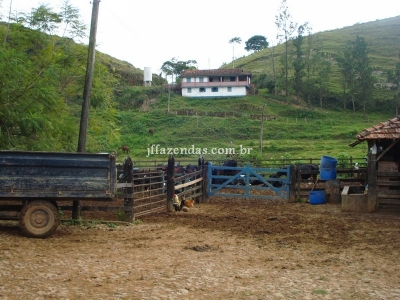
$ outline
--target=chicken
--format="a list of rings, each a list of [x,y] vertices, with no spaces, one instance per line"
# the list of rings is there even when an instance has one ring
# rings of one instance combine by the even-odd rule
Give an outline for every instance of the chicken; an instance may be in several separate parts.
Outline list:
[[[175,209],[176,212],[181,210],[182,206],[181,207],[181,203],[178,196],[175,194],[174,193],[173,200],[173,205]]]
[[[185,200],[184,205],[185,206],[190,208],[191,207],[194,205],[195,201],[194,199],[188,199],[190,200]]]
[[[181,209],[185,206],[189,208],[193,206],[195,202],[195,200],[193,198],[188,200],[186,200],[184,195],[182,195],[181,198]]]

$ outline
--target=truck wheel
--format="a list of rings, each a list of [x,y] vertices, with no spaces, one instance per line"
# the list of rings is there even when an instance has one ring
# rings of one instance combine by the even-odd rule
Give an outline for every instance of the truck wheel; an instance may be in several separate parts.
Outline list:
[[[23,233],[29,237],[44,238],[52,235],[56,230],[59,224],[59,214],[57,208],[51,202],[47,201],[40,200],[36,200],[27,203],[21,210],[19,219],[20,227]]]

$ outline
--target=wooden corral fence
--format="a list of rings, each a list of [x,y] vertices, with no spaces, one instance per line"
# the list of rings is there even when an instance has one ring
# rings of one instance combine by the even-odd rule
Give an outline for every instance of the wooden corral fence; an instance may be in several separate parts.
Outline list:
[[[172,179],[168,181],[167,173],[157,169],[153,161],[149,164],[141,163],[144,167],[139,169],[134,165],[139,165],[130,159],[124,162],[124,165],[118,166],[118,177],[121,178],[118,184],[118,198],[116,202],[103,204],[82,202],[81,211],[116,212],[124,221],[131,222],[138,217],[155,212],[171,211],[172,207],[171,203],[174,192],[180,197],[184,194],[186,198],[194,198],[197,203],[206,202],[209,196],[209,176],[208,165],[204,166],[201,170],[186,174],[174,174]],[[318,176],[319,172],[309,171],[314,177],[310,179],[302,179],[299,173],[295,171],[290,171],[291,175],[289,191],[290,202],[301,199],[304,200],[308,199],[310,191],[315,188],[326,188],[327,181],[315,180]],[[365,167],[360,167],[340,168],[338,163],[337,175],[339,179],[335,182],[336,186],[330,187],[328,185],[327,189],[337,190],[338,184],[340,190],[346,185],[365,185],[365,180],[367,171]],[[270,172],[281,170],[280,164],[269,163],[275,168],[266,168]],[[131,178],[125,179],[120,177],[124,172],[124,168],[126,168],[125,173],[131,170],[132,174],[126,176]],[[345,165],[352,165],[357,159],[350,159]],[[60,210],[71,210],[72,206],[62,206]],[[242,197],[246,198],[246,193],[251,194],[250,190],[244,192]],[[248,177],[258,177],[249,171]],[[317,159],[310,159],[304,161],[317,162]],[[261,172],[265,168],[257,169],[256,173]],[[185,165],[185,161],[180,161],[180,165]],[[222,164],[212,166],[217,168],[222,166]],[[168,184],[170,187],[170,197],[168,191]],[[243,180],[243,177],[233,178]],[[187,162],[194,164],[193,160]],[[265,188],[260,186],[255,189]],[[245,171],[242,175],[247,176]],[[243,163],[238,160],[238,164]],[[241,166],[241,171],[245,168]],[[253,169],[258,167],[254,165]],[[332,184],[331,180],[328,184]],[[282,199],[286,199],[284,195]]]
[[[192,173],[186,174],[182,176],[175,178],[175,183],[174,187],[175,193],[180,197],[183,195],[188,199],[192,198],[196,200],[196,203],[203,202],[204,189],[203,184],[203,170],[199,170]]]
[[[320,170],[309,170],[299,167],[299,165],[289,165],[283,168],[278,169],[270,168],[236,167],[216,166],[208,165],[208,196],[236,197],[250,199],[248,198],[279,199],[289,202],[309,200],[310,191],[317,189],[325,189],[327,196],[332,203],[340,203],[340,191],[347,185],[354,185],[365,186],[366,168],[352,169],[341,169],[336,172],[345,178],[340,178],[332,180],[321,180],[319,176]],[[234,172],[231,176],[221,175],[217,174],[219,170],[230,170]],[[273,174],[279,173],[284,178],[271,178],[267,175],[272,173]],[[258,181],[259,185],[254,187],[251,183],[253,181]],[[237,189],[238,193],[232,192]]]
[[[133,200],[134,218],[147,214],[154,212],[166,210],[166,201],[165,192],[166,188],[165,179],[165,172],[162,171],[149,169],[150,170],[144,170],[141,172],[134,172],[133,185]]]
[[[244,159],[240,157],[234,157],[238,165],[243,167],[249,164],[254,167],[278,168],[293,164],[302,163],[319,164],[321,159],[322,158],[284,158],[284,157],[277,159]],[[348,174],[351,178],[356,173],[358,168],[366,168],[367,163],[365,157],[355,158],[351,156],[344,158],[338,158],[337,168],[338,172],[338,176]],[[133,160],[133,166],[142,169],[154,169],[159,168],[167,163],[165,158],[158,159],[138,160]],[[188,164],[197,164],[197,159],[193,158],[181,157],[183,158],[175,158],[176,165],[184,166]],[[216,157],[209,159],[213,165],[222,165],[226,157]]]

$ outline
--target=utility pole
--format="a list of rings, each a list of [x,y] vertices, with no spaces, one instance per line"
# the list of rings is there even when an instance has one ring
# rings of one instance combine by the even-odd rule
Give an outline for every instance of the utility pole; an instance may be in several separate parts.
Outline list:
[[[83,95],[82,109],[81,113],[80,128],[78,144],[78,152],[86,152],[86,135],[88,124],[88,120],[90,104],[90,99],[92,87],[93,75],[95,59],[95,53],[96,37],[99,7],[100,0],[93,0],[92,16],[90,33],[89,42],[87,63],[85,83]]]
[[[264,102],[263,107],[261,121],[260,139],[260,147],[259,152],[260,150],[260,156],[262,156],[262,149],[263,133],[264,117],[264,112],[266,104]]]
[[[88,124],[89,111],[90,105],[90,99],[92,87],[93,76],[95,57],[95,53],[96,37],[99,7],[100,0],[93,0],[92,14],[90,34],[89,41],[86,74],[83,96],[82,109],[81,114],[80,127],[77,152],[83,153],[86,152],[86,136]],[[78,220],[80,216],[81,212],[80,200],[73,200],[72,219]]]

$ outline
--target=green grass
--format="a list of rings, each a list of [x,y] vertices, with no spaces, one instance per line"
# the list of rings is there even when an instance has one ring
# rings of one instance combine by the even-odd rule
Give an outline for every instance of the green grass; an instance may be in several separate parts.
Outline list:
[[[337,64],[334,62],[329,82],[329,97],[325,98],[321,109],[314,98],[313,107],[301,100],[291,99],[289,106],[284,96],[280,95],[275,96],[267,93],[266,89],[260,89],[257,94],[235,99],[188,99],[172,93],[170,99],[167,93],[158,94],[153,89],[138,87],[128,89],[132,97],[117,100],[121,105],[118,115],[118,141],[109,142],[106,136],[100,133],[95,138],[104,141],[108,148],[100,151],[114,151],[123,143],[131,148],[130,156],[136,160],[150,159],[160,161],[168,159],[168,155],[155,155],[146,158],[148,148],[155,144],[161,147],[197,147],[202,148],[223,147],[249,147],[254,149],[250,155],[246,155],[245,159],[274,159],[288,158],[298,159],[317,158],[323,155],[360,158],[364,157],[367,152],[366,142],[351,148],[349,144],[356,141],[356,134],[367,128],[394,117],[395,109],[388,104],[393,97],[394,91],[376,88],[373,94],[375,107],[371,104],[367,109],[367,116],[362,113],[360,103],[356,103],[358,111],[354,113],[350,110],[343,111],[341,77]],[[364,37],[368,47],[371,66],[377,71],[375,75],[379,82],[386,82],[386,71],[395,68],[398,58],[400,16],[359,24],[339,29],[312,34],[313,41],[321,43],[323,52],[333,61],[349,39],[354,41],[357,35]],[[251,72],[255,76],[266,73],[269,79],[272,73],[272,49],[266,49],[235,60],[235,66]],[[277,118],[263,123],[262,154],[260,152],[261,112],[265,103],[265,116],[274,116]],[[284,50],[284,44],[273,47],[275,67],[279,68],[279,58]],[[145,111],[136,105],[142,99],[151,99],[152,103],[149,109]],[[216,160],[223,159],[222,155],[205,155],[206,160]],[[198,155],[175,155],[179,158],[197,158]],[[118,152],[117,160],[123,160],[125,155]],[[231,63],[224,65],[224,69],[233,67]],[[148,133],[149,128],[154,128],[154,135]],[[214,117],[218,112],[222,117]],[[119,69],[126,70],[123,64]]]
[[[290,106],[262,96],[253,96],[235,99],[216,99],[198,100],[186,99],[175,94],[170,100],[170,112],[188,109],[193,115],[177,115],[173,113],[166,113],[166,103],[162,100],[158,101],[157,107],[146,112],[130,111],[119,111],[119,124],[122,143],[130,147],[131,151],[130,156],[135,159],[167,159],[168,155],[154,155],[146,158],[147,149],[154,145],[173,148],[190,147],[208,148],[217,147],[238,149],[240,146],[253,148],[251,154],[244,158],[269,159],[279,159],[283,157],[290,157],[302,159],[317,158],[323,155],[328,155],[336,157],[343,156],[364,157],[367,151],[365,142],[352,148],[348,145],[356,140],[356,134],[367,128],[393,117],[390,113],[371,113],[365,118],[362,113],[354,113],[350,111],[336,111],[302,107]],[[265,115],[277,117],[263,123],[262,156],[259,150],[260,143],[261,120],[249,117],[257,115],[261,117],[262,107],[266,102]],[[228,117],[211,117],[210,113],[226,112]],[[206,160],[222,159],[221,155],[205,155]],[[175,155],[179,158],[197,158],[199,155]],[[148,128],[154,128],[153,136],[148,133]],[[118,159],[123,160],[124,154],[118,153]],[[121,145],[112,145],[114,150]],[[197,117],[193,112],[198,111]]]

